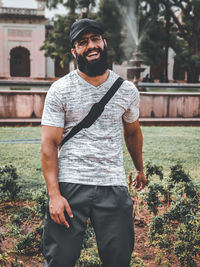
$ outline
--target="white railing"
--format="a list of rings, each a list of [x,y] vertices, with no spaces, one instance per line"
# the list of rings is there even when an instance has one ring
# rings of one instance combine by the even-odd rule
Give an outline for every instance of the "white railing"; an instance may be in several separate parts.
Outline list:
[[[44,15],[44,12],[41,12],[41,10],[39,10],[39,13],[37,9],[31,9],[19,8],[15,8],[1,7],[0,10],[0,14],[18,15],[30,15],[28,16],[32,15],[36,16],[40,15]]]

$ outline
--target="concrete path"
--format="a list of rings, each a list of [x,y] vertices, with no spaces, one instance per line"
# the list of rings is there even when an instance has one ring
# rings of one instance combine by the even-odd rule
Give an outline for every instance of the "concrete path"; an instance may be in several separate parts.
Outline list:
[[[6,140],[0,140],[0,144],[17,144],[15,143],[20,144],[18,143],[22,144],[20,143],[25,144],[39,144],[41,143],[41,139],[8,139]]]

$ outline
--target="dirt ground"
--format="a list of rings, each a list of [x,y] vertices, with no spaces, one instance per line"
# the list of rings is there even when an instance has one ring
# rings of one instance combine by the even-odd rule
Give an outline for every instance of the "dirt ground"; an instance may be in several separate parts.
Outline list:
[[[23,267],[43,267],[43,259],[42,255],[37,255],[37,254],[29,256],[23,255],[16,255],[13,251],[14,245],[14,236],[9,236],[5,234],[7,230],[6,224],[10,224],[10,215],[15,209],[16,204],[16,209],[20,206],[26,205],[22,203],[0,203],[0,233],[4,233],[6,239],[0,242],[0,266],[2,267],[6,266],[7,267],[21,267],[19,263],[23,263]],[[159,264],[155,262],[156,254],[156,250],[148,243],[148,239],[147,235],[148,231],[148,224],[150,219],[148,214],[145,210],[139,216],[135,215],[135,247],[134,251],[137,257],[141,258],[147,267],[154,267],[165,266]],[[33,229],[31,229],[34,225],[38,225],[40,223],[37,218],[35,221],[33,217],[33,220],[29,223],[24,225],[24,232],[27,233]],[[1,261],[3,254],[6,259],[6,264],[2,265]],[[11,262],[15,263],[15,257],[17,256],[18,265],[11,265]],[[180,266],[176,260],[175,260],[173,265],[170,266],[176,267]],[[197,266],[200,266],[200,258]],[[7,255],[4,255],[6,251]]]

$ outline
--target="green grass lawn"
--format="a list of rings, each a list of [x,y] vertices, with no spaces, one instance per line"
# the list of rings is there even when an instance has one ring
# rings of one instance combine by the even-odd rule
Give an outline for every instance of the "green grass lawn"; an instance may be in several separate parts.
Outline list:
[[[200,127],[142,127],[143,137],[144,137],[143,144],[143,155],[144,163],[150,162],[156,165],[162,166],[164,170],[164,174],[166,175],[170,172],[170,167],[174,165],[178,162],[183,165],[185,171],[190,173],[191,176],[194,180],[194,182],[200,183]],[[125,151],[125,167],[126,171],[132,167],[131,161],[127,153]]]
[[[170,167],[178,162],[182,164],[185,170],[189,172],[194,182],[200,184],[200,127],[142,127],[144,139],[143,153],[144,163],[150,162],[153,164],[163,166],[165,176],[170,172]],[[20,182],[23,186],[25,192],[31,189],[36,190],[44,181],[41,170],[40,157],[40,144],[4,144],[0,143],[0,151],[1,165],[6,165],[11,164],[17,168],[17,172],[20,178]],[[0,140],[41,138],[41,127],[0,127]],[[126,173],[127,175],[130,169],[133,169],[133,164],[124,145],[124,157]]]

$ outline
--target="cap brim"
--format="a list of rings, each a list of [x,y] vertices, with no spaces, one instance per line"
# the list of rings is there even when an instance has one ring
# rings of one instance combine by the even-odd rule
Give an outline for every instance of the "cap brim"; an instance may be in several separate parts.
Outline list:
[[[98,34],[102,34],[104,33],[102,29],[97,27],[87,26],[84,27],[77,32],[76,35],[73,36],[72,41],[71,39],[72,45],[76,40],[77,39],[78,39],[82,33],[88,29],[89,30],[90,28],[92,32],[92,30],[94,31],[100,33]]]

